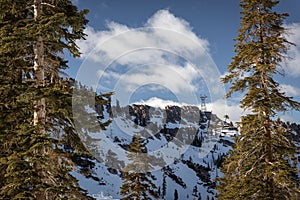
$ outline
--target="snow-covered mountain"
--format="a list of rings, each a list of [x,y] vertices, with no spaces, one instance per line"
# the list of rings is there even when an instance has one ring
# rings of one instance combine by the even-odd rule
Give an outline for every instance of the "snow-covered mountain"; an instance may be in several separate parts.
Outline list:
[[[87,190],[90,194],[99,199],[110,196],[117,199],[122,197],[119,193],[122,182],[122,170],[129,161],[127,157],[127,153],[126,149],[131,142],[134,134],[139,134],[147,139],[147,148],[150,159],[150,163],[153,167],[151,174],[160,194],[160,199],[174,199],[175,190],[178,194],[178,199],[213,199],[216,193],[214,179],[221,174],[219,168],[226,154],[231,148],[234,141],[229,134],[236,134],[237,130],[222,130],[223,125],[223,121],[211,112],[202,112],[197,106],[166,106],[164,109],[151,107],[146,105],[133,105],[124,107],[107,105],[96,108],[97,113],[104,122],[109,118],[113,120],[103,131],[87,133],[82,139],[93,154],[94,158],[77,158],[78,169],[74,174],[79,180],[80,185]]]

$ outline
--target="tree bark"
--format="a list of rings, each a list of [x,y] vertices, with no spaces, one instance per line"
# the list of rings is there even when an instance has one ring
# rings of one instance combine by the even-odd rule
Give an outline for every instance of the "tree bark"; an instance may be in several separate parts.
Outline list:
[[[43,40],[42,36],[38,36],[36,43],[34,47],[34,74],[35,84],[36,88],[44,86],[44,49]],[[34,118],[33,122],[35,126],[39,123],[42,125],[46,124],[45,123],[46,114],[45,107],[45,100],[46,99],[42,98],[40,99],[35,101],[34,104]],[[39,16],[42,12],[42,4],[41,0],[35,0],[34,3],[34,20],[37,21]],[[44,129],[41,125],[41,128],[39,128],[41,132],[44,132]]]
[[[44,49],[43,38],[40,34],[37,39],[34,45],[34,65],[33,67],[34,71],[34,75],[35,87],[38,88],[42,87],[45,85],[44,76]],[[33,122],[34,126],[38,126],[37,129],[37,134],[44,134],[45,132],[46,106],[45,98],[40,97],[42,98],[39,99],[34,101],[34,111]],[[34,19],[37,23],[38,21],[38,17],[41,15],[42,11],[42,0],[34,0]],[[34,196],[38,199],[48,199],[46,192],[42,191],[36,191]],[[40,174],[44,174],[43,170],[39,164],[35,162],[34,167],[36,171]],[[35,152],[36,154],[40,154],[44,153],[45,149],[46,148],[41,148],[43,149],[36,149]]]

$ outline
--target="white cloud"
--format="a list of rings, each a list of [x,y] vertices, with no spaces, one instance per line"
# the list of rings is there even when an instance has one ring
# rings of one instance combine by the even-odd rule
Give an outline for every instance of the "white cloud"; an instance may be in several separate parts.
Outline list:
[[[204,50],[208,51],[209,49],[209,44],[207,40],[199,38],[199,36],[198,36],[194,33],[192,28],[188,22],[171,14],[168,10],[160,10],[151,17],[147,22],[145,26],[153,27],[162,29],[171,30],[179,33],[185,35],[185,37],[189,37],[191,39],[196,43],[200,43]],[[157,34],[163,39],[168,40],[172,40],[172,35],[164,34],[164,32],[159,32],[155,33]],[[184,41],[178,40],[172,41],[178,44],[175,45],[182,45],[182,47],[186,47],[186,45]],[[204,52],[198,52],[200,54]]]
[[[283,114],[285,115],[281,115],[280,118],[282,121],[286,122],[290,121],[288,122],[295,122],[295,117],[291,115],[287,114]]]
[[[283,84],[281,84],[280,87],[281,91],[286,92],[284,93],[288,96],[295,97],[300,95],[300,89],[295,87],[291,85]]]
[[[196,88],[191,82],[191,80],[195,79],[198,74],[194,68],[190,64],[186,64],[184,67],[174,65],[170,65],[164,64],[166,65],[153,66],[155,65],[148,66],[144,66],[142,69],[138,68],[135,70],[127,73],[120,78],[121,84],[129,86],[136,88],[140,85],[146,85],[144,84],[154,83],[159,84],[169,89],[175,93],[185,92],[188,91],[193,92]]]
[[[245,115],[248,112],[246,112],[240,107],[239,102],[235,102],[228,100],[227,101],[223,100],[219,100],[208,104],[207,107],[209,111],[210,109],[213,113],[217,114],[218,117],[222,119],[224,115],[228,115],[229,116],[229,120],[233,122],[236,122],[240,121],[241,116]]]
[[[87,85],[92,85],[99,84],[103,88],[107,88],[115,91],[116,97],[124,105],[135,90],[143,85],[150,84],[155,84],[160,85],[170,90],[181,101],[188,103],[197,102],[197,97],[205,88],[205,92],[215,100],[224,96],[225,90],[219,79],[220,74],[209,54],[209,42],[196,35],[188,22],[180,18],[175,16],[167,10],[160,10],[147,20],[145,24],[138,28],[132,28],[126,25],[113,22],[107,22],[107,30],[102,30],[98,31],[91,27],[86,28],[87,40],[83,40],[78,43],[82,53],[82,58],[85,59],[77,75],[77,80]]]
[[[285,67],[285,71],[290,75],[296,77],[300,77],[300,23],[295,23],[286,25],[288,32],[287,39],[291,42],[295,44],[297,46],[291,46],[290,51],[289,49],[288,54],[292,59],[287,61]]]
[[[190,57],[193,56],[203,56],[208,50],[209,44],[207,40],[200,38],[193,33],[192,29],[189,25],[189,23],[182,19],[176,17],[167,10],[160,10],[151,17],[144,26],[137,28],[131,28],[125,25],[110,21],[107,22],[107,31],[96,31],[91,27],[87,27],[85,33],[88,35],[87,40],[82,40],[78,42],[78,44],[82,53],[82,58],[89,59],[96,61],[102,62],[109,58],[113,60],[118,59],[119,64],[127,64],[138,63],[142,64],[154,60],[163,62],[166,59],[161,57],[165,52],[171,50],[177,55]],[[140,51],[140,56],[131,56],[130,53],[134,51]],[[147,50],[149,49],[156,49],[156,52],[152,51],[150,54]]]

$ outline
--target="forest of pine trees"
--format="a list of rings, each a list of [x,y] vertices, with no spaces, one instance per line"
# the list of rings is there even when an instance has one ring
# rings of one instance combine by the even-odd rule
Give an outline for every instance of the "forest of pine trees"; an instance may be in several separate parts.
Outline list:
[[[278,113],[293,109],[299,110],[300,104],[294,101],[279,89],[279,84],[275,79],[275,75],[280,73],[280,65],[285,58],[289,45],[293,45],[286,38],[286,31],[283,25],[283,20],[289,15],[285,13],[280,14],[275,11],[275,6],[280,2],[273,0],[243,0],[239,3],[242,9],[241,27],[238,32],[237,43],[235,47],[236,56],[228,67],[229,74],[221,80],[225,83],[230,83],[231,87],[227,95],[229,98],[233,92],[242,92],[244,96],[241,101],[241,107],[251,113],[243,116],[240,122],[241,131],[241,135],[236,138],[236,142],[233,150],[225,162],[222,170],[225,177],[219,180],[219,192],[218,199],[239,200],[251,199],[278,200],[295,200],[300,198],[299,193],[299,179],[295,178],[296,172],[296,161],[295,154],[297,151],[296,145],[287,138],[287,130],[281,125],[278,117]]]
[[[74,129],[72,117],[72,99],[73,87],[65,77],[64,70],[68,67],[67,62],[64,58],[64,53],[69,53],[77,58],[80,54],[76,44],[76,40],[83,39],[85,35],[83,31],[88,21],[84,18],[88,10],[79,11],[69,0],[46,1],[36,0],[19,1],[9,0],[1,0],[0,5],[0,80],[1,84],[0,93],[0,178],[0,199],[89,199],[86,192],[80,188],[75,178],[69,174],[74,165],[71,159],[72,152],[86,152]]]

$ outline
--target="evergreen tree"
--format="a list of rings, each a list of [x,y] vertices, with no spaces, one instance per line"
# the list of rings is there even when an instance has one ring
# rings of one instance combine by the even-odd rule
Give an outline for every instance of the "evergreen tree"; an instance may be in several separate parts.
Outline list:
[[[174,200],[178,200],[178,193],[177,189],[175,189],[174,194]]]
[[[116,111],[119,115],[120,114],[122,110],[121,109],[120,102],[117,98],[116,103]]]
[[[166,187],[167,189],[166,177],[167,175],[165,173],[166,168],[164,166],[162,169],[163,175],[162,190],[162,199],[165,199],[166,195]]]
[[[279,83],[274,79],[279,72],[280,63],[284,60],[288,48],[291,43],[286,40],[285,35],[285,29],[282,25],[285,18],[288,14],[279,14],[274,11],[274,7],[280,2],[277,0],[241,0],[240,5],[242,9],[241,27],[239,31],[235,48],[236,55],[231,63],[228,67],[229,74],[221,80],[225,83],[231,83],[231,87],[227,95],[228,98],[235,92],[244,92],[245,95],[241,101],[241,107],[251,113],[241,118],[241,134],[237,137],[234,149],[231,153],[230,157],[226,159],[222,171],[226,177],[219,179],[218,189],[220,193],[217,199],[239,199],[243,200],[248,199],[262,199],[267,200],[282,199],[299,199],[299,181],[292,176],[296,171],[294,154],[297,150],[293,142],[289,141],[287,137],[287,131],[276,119],[278,113],[291,109],[299,109],[300,104],[294,101],[279,89]]]
[[[196,185],[195,185],[193,189],[192,197],[193,196],[194,197],[198,197],[198,189]]]
[[[224,116],[224,120],[225,124],[227,124],[227,120],[229,120],[229,117],[226,113]]]
[[[157,200],[158,196],[155,185],[152,181],[153,177],[149,171],[153,169],[153,168],[150,164],[145,141],[140,135],[134,135],[132,143],[129,145],[128,152],[129,150],[128,157],[131,162],[124,168],[123,175],[123,184],[121,187],[121,191],[120,193],[124,196],[122,200],[132,200],[153,199],[149,197],[151,196]]]
[[[68,66],[63,57],[64,52],[68,51],[74,56],[80,56],[75,41],[84,37],[83,29],[87,21],[84,16],[88,11],[80,11],[68,0],[28,0],[24,1],[2,0],[0,4],[0,95],[0,171],[0,199],[19,199],[23,198],[30,199],[87,199],[86,192],[80,189],[76,179],[69,174],[73,165],[70,159],[70,154],[65,150],[66,146],[76,147],[78,153],[83,146],[78,140],[78,136],[74,129],[72,119],[72,87],[61,77],[64,75],[63,71]]]

